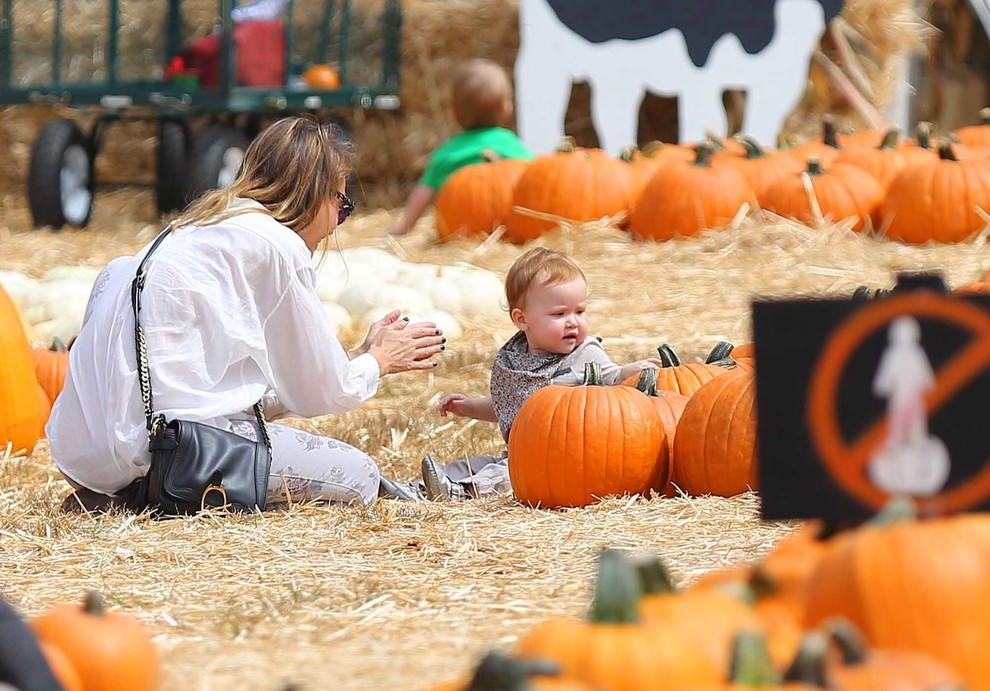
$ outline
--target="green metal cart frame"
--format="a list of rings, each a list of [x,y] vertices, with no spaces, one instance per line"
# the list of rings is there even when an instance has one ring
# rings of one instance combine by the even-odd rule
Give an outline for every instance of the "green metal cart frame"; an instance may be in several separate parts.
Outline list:
[[[350,54],[351,0],[324,0],[316,54],[306,64],[328,63],[333,38],[333,19],[339,11],[338,51],[335,57],[341,85],[333,90],[311,88],[302,83],[293,57],[296,49],[295,23],[296,0],[286,0],[283,19],[285,76],[281,87],[237,86],[233,12],[238,0],[219,0],[220,36],[216,86],[182,85],[173,80],[128,80],[119,78],[121,0],[107,0],[106,81],[79,82],[63,80],[63,16],[65,0],[21,0],[35,4],[48,3],[54,9],[51,79],[41,84],[15,84],[14,74],[14,0],[0,0],[0,107],[29,104],[71,109],[91,121],[87,132],[83,132],[80,118],[57,117],[45,123],[33,144],[28,179],[28,195],[35,226],[86,226],[91,214],[96,183],[93,164],[106,126],[122,120],[151,120],[160,124],[155,188],[158,210],[164,214],[180,208],[207,189],[229,184],[248,144],[266,122],[285,115],[307,112],[332,115],[346,127],[347,113],[356,110],[393,111],[399,109],[401,14],[400,0],[385,0],[381,17],[382,69],[378,83],[357,83],[349,79],[349,66],[362,57]],[[165,18],[165,63],[182,53],[184,46],[182,0],[168,0]]]

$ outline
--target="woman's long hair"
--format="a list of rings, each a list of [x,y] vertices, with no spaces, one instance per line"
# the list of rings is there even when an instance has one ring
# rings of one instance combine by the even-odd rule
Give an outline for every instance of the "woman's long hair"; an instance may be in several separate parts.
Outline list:
[[[353,149],[342,128],[331,122],[322,123],[310,116],[293,116],[280,119],[263,130],[248,146],[234,182],[228,187],[209,191],[189,205],[175,221],[173,228],[217,222],[250,210],[228,210],[235,198],[251,199],[261,204],[275,220],[298,233],[313,222],[321,206],[346,180],[352,166]]]

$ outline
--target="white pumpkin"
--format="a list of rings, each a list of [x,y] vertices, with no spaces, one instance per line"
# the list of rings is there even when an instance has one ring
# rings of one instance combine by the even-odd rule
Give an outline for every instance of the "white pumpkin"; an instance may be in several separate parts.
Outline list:
[[[65,342],[69,342],[73,337],[77,336],[81,328],[82,316],[78,320],[71,317],[63,317],[46,320],[33,325],[33,327],[37,340],[43,343],[50,343],[55,336]]]
[[[374,281],[391,280],[397,275],[403,261],[385,251],[372,248],[363,247],[343,250],[341,252],[331,249],[322,257],[318,255],[314,259],[314,269],[316,273],[316,287],[321,301],[335,301],[342,290],[351,284],[365,282],[370,278]]]
[[[504,304],[504,279],[495,273],[480,268],[463,265],[449,267],[461,287],[461,307],[464,315],[472,317],[477,316],[498,319],[504,319],[507,314]]]
[[[0,284],[19,309],[24,310],[40,302],[41,296],[39,291],[40,281],[35,278],[19,272],[10,270],[0,270]]]
[[[432,301],[420,292],[398,284],[386,282],[378,282],[368,279],[359,283],[348,284],[337,297],[337,302],[346,309],[354,317],[361,318],[372,309],[385,312],[399,308],[403,313],[428,311],[434,307]]]
[[[97,267],[64,265],[54,267],[43,274],[41,280],[44,282],[52,282],[73,281],[81,283],[87,283],[92,286],[101,270]]]

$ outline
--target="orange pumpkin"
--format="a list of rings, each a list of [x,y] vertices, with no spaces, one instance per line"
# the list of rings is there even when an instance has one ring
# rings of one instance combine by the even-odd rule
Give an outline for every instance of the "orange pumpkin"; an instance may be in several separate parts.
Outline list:
[[[667,344],[662,344],[658,349],[662,366],[657,372],[657,390],[668,391],[690,396],[706,382],[731,370],[731,367],[707,363],[682,363],[679,357],[672,347]],[[623,381],[622,385],[636,387],[639,379],[639,373]]]
[[[105,609],[99,594],[92,591],[87,594],[83,606],[65,604],[56,606],[33,620],[30,625],[38,639],[59,649],[69,660],[78,673],[87,691],[111,691],[121,689],[133,691],[155,691],[159,686],[161,671],[158,651],[145,627],[127,614]]]
[[[50,643],[40,641],[39,646],[56,678],[65,691],[85,691],[85,687],[78,672],[64,652],[59,648]]]
[[[654,406],[665,432],[668,450],[667,455],[670,463],[672,463],[672,453],[677,424],[690,397],[671,391],[662,391],[657,389],[657,368],[649,367],[640,372],[635,387],[649,397]],[[669,478],[673,477],[673,470],[671,465],[668,470],[668,482],[664,490],[664,495],[669,497],[676,496],[676,491],[669,483]]]
[[[813,158],[817,159],[823,167],[829,168],[840,153],[842,145],[840,144],[835,124],[834,117],[830,114],[825,114],[822,119],[822,134],[820,138],[814,139],[789,150],[798,156],[804,161]]]
[[[0,286],[0,456],[9,442],[14,453],[21,451],[31,453],[39,437],[39,431],[42,427],[41,417],[43,413],[37,390],[38,385],[31,357],[31,350],[21,323],[21,318],[13,302],[6,292]]]
[[[903,520],[867,525],[841,533],[831,539],[819,565],[809,579],[806,594],[805,625],[815,627],[838,615],[852,622],[873,646],[926,652],[958,671],[972,691],[990,690],[990,657],[985,654],[987,638],[980,623],[990,618],[990,519],[984,514],[970,514],[917,521]],[[901,606],[905,597],[910,597],[910,606]]]
[[[984,108],[979,111],[980,124],[961,127],[953,131],[953,133],[963,145],[973,148],[981,148],[985,149],[990,148],[990,108]]]
[[[976,159],[958,160],[951,145],[944,144],[939,147],[939,159],[928,162],[909,165],[896,176],[879,208],[879,219],[888,237],[910,243],[924,243],[930,241],[948,243],[964,241],[984,228],[986,222],[975,208],[990,209],[990,163]]]
[[[693,589],[677,592],[668,573],[660,559],[652,557],[639,561],[637,568],[643,593],[639,603],[639,609],[644,622],[651,623],[675,630],[696,642],[705,652],[716,669],[728,669],[731,663],[733,639],[738,631],[745,629],[762,629],[761,624],[754,609],[738,596],[723,588]]]
[[[817,225],[822,219],[836,221],[851,218],[855,219],[853,229],[860,230],[870,224],[883,195],[883,188],[873,176],[860,168],[847,163],[834,162],[827,171],[822,167],[817,159],[811,157],[805,172],[780,178],[766,190],[763,200],[765,208],[781,216],[792,218],[809,225]]]
[[[754,191],[757,200],[762,206],[764,202],[764,195],[768,187],[782,177],[801,172],[805,165],[803,160],[789,151],[766,152],[754,138],[740,135],[737,139],[744,148],[742,152],[723,152],[715,155],[713,159],[734,167],[742,173]]]
[[[686,689],[699,685],[716,683],[721,677],[698,644],[673,628],[644,624],[637,608],[641,592],[634,568],[621,554],[609,549],[600,558],[594,600],[587,619],[557,618],[540,622],[520,640],[518,651],[521,658],[543,658],[558,662],[564,675],[587,683],[604,691],[654,691],[662,679],[663,688]]]
[[[915,651],[878,648],[869,648],[861,633],[847,620],[837,618],[825,623],[825,628],[839,651],[839,658],[827,666],[826,677],[836,688],[852,691],[870,691],[881,688],[885,691],[928,691],[939,688],[952,687],[959,688],[962,680],[958,674],[942,662],[927,654]]]
[[[306,69],[301,75],[307,86],[314,89],[327,90],[334,90],[340,88],[340,78],[338,73],[332,66],[325,64],[315,64]]]
[[[607,495],[641,494],[648,495],[665,487],[668,479],[669,459],[666,435],[652,403],[644,394],[630,387],[602,385],[600,364],[588,363],[585,386],[551,385],[538,390],[523,404],[513,422],[508,443],[510,481],[517,499],[529,505],[547,508],[586,506]]]
[[[630,191],[631,207],[635,207],[646,185],[660,167],[671,161],[689,162],[695,160],[695,151],[689,147],[672,144],[668,144],[658,141],[651,141],[641,148],[633,147],[628,147],[622,152],[621,159],[629,164],[629,171],[631,184]]]
[[[39,439],[45,436],[45,431],[44,429],[50,417],[52,409],[52,404],[47,394],[40,384],[38,384],[38,397],[40,405],[40,425],[38,435]]]
[[[704,229],[724,227],[731,223],[745,205],[756,206],[755,192],[743,174],[730,165],[711,162],[711,147],[699,144],[695,161],[688,163],[674,161],[661,167],[645,186],[632,211],[629,228],[633,237],[640,240],[663,240],[694,235]]]
[[[467,166],[457,171],[446,180],[436,196],[435,209],[438,239],[442,242],[454,237],[483,237],[491,234],[494,229],[506,223],[512,208],[513,191],[528,162],[522,159],[493,159],[486,162]]]
[[[526,242],[557,228],[560,222],[588,222],[627,213],[631,202],[631,184],[627,164],[598,150],[586,150],[565,146],[560,152],[539,156],[528,164],[517,182],[513,196],[513,207],[506,224],[505,239],[515,243]]]
[[[692,495],[711,494],[723,496],[732,496],[758,487],[756,453],[755,375],[750,371],[735,370],[714,378],[695,392],[686,406],[677,427],[673,461],[674,473],[673,483],[683,491]]]
[[[875,147],[861,146],[846,146],[836,159],[836,163],[847,163],[857,166],[874,177],[880,184],[882,189],[886,191],[893,179],[907,164],[907,158],[903,150],[899,145],[899,131],[895,128],[890,128],[879,145]]]
[[[52,404],[61,392],[68,372],[69,362],[69,354],[64,344],[56,338],[49,349],[34,348],[31,352],[34,365],[35,374],[39,384],[47,394],[49,400]]]

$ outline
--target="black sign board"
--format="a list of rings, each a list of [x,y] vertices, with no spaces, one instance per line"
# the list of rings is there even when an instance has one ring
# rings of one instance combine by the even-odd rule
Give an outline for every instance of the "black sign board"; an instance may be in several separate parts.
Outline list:
[[[990,296],[948,295],[939,276],[903,275],[893,291],[859,292],[852,298],[754,301],[752,311],[757,380],[757,447],[762,513],[764,519],[813,518],[847,522],[867,519],[895,495],[911,496],[925,515],[990,508]]]

